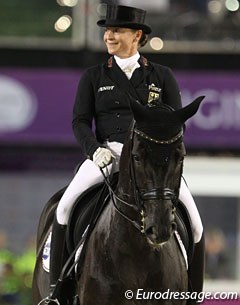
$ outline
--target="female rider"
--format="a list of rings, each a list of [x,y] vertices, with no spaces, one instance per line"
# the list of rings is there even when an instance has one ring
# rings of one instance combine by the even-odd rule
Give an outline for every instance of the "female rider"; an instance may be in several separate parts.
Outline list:
[[[108,53],[112,56],[105,63],[89,68],[81,78],[77,91],[73,114],[72,124],[74,133],[86,158],[66,190],[57,207],[52,233],[50,268],[50,297],[64,264],[63,252],[66,229],[72,206],[81,193],[94,184],[103,181],[103,177],[99,167],[103,168],[108,166],[108,170],[114,172],[118,170],[119,159],[127,130],[132,119],[132,115],[129,106],[129,93],[144,104],[160,101],[169,105],[175,109],[181,108],[181,98],[177,83],[171,71],[168,67],[149,61],[138,53],[138,48],[145,45],[147,41],[147,35],[151,33],[151,28],[144,23],[146,11],[140,9],[124,6],[107,5],[106,19],[97,22],[98,26],[105,28],[103,39],[106,45]],[[194,248],[196,253],[203,250],[202,241],[202,223],[194,201],[183,179],[180,188],[180,199],[187,208],[191,219],[195,243],[199,246]],[[193,268],[192,281],[194,291],[202,291],[202,265],[198,260]],[[94,132],[92,128],[93,119],[96,127]]]

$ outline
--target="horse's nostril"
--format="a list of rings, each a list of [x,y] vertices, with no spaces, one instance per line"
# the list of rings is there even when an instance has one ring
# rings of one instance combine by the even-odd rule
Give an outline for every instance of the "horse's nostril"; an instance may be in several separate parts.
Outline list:
[[[150,235],[148,236],[153,235],[154,231],[153,233],[153,227],[150,227],[145,231],[147,236],[148,235]]]
[[[172,230],[175,231],[177,230],[177,224],[174,222],[172,222],[171,226],[172,224]]]

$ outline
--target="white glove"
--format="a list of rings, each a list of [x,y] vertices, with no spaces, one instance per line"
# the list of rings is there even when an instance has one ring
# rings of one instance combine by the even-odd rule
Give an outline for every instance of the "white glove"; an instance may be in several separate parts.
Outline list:
[[[100,147],[94,152],[93,157],[93,162],[98,166],[102,168],[103,168],[108,165],[112,162],[112,158],[114,157],[109,149],[101,147]]]

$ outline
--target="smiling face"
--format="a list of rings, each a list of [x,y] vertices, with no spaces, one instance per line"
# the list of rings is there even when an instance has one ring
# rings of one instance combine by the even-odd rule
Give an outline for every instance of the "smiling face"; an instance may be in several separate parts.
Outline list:
[[[108,54],[115,55],[121,58],[127,58],[132,56],[137,53],[138,45],[140,39],[142,34],[142,30],[135,30],[126,28],[112,27],[107,27],[105,31],[104,36],[103,38],[108,50]]]

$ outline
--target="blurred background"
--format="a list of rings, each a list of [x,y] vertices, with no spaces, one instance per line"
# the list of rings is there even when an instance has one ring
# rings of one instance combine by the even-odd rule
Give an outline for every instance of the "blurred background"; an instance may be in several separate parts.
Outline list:
[[[206,291],[240,291],[240,124],[240,2],[236,0],[141,0],[123,1],[75,0],[0,0],[0,213],[0,304],[30,305],[31,279],[35,256],[35,239],[39,217],[44,205],[53,194],[70,182],[75,168],[82,156],[71,130],[72,109],[78,82],[84,70],[88,67],[104,61],[108,58],[102,39],[102,29],[96,26],[96,21],[105,15],[106,3],[111,3],[135,6],[148,10],[147,22],[153,30],[148,43],[141,51],[148,59],[172,68],[181,88],[183,103],[187,104],[199,95],[206,95],[205,101],[197,115],[188,123],[185,138],[187,156],[185,160],[184,175],[195,198],[203,220],[206,236]]]

